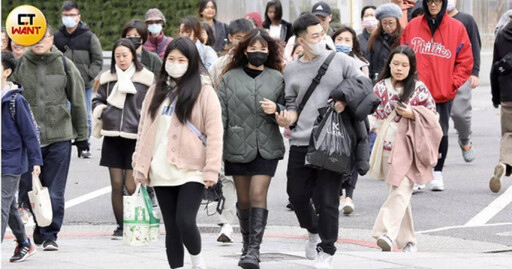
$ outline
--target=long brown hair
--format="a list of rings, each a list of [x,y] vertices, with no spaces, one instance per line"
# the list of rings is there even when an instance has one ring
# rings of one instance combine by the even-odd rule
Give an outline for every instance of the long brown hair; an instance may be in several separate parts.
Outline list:
[[[245,38],[243,41],[241,41],[234,51],[232,59],[226,67],[223,72],[223,74],[227,73],[230,70],[245,66],[249,63],[245,53],[248,47],[258,41],[267,46],[268,50],[268,57],[264,65],[269,68],[277,70],[281,72],[283,68],[280,47],[277,41],[268,35],[267,31],[263,29],[253,29]]]
[[[382,20],[381,20],[378,26],[372,33],[369,39],[368,38],[367,46],[368,50],[370,53],[374,53],[376,44],[378,38],[385,33],[382,27]],[[400,40],[403,30],[403,29],[398,18],[394,18],[396,21],[397,27],[395,31],[393,33],[389,34],[390,37],[389,42],[390,46],[390,50],[392,50],[400,45]]]

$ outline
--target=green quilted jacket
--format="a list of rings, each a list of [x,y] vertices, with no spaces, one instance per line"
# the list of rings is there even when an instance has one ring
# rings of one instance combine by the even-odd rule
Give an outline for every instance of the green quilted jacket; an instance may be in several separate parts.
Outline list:
[[[218,93],[222,109],[222,116],[224,128],[224,143],[223,158],[227,161],[237,163],[247,163],[255,159],[258,151],[264,159],[282,159],[284,155],[285,149],[282,136],[274,115],[265,114],[259,102],[266,98],[277,104],[280,110],[284,110],[284,80],[282,74],[278,71],[266,67],[263,72],[254,79],[245,73],[242,67],[228,71],[223,77],[220,84]]]

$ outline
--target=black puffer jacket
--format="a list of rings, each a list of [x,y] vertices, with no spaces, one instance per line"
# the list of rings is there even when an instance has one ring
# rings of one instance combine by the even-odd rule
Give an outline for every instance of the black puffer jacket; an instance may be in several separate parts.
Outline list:
[[[380,102],[379,98],[374,93],[371,81],[367,77],[347,78],[335,89],[331,92],[330,97],[337,100],[344,101],[347,103],[347,107],[343,113],[341,113],[342,119],[352,141],[357,141],[352,146],[351,152],[355,152],[352,155],[352,160],[353,165],[352,169],[356,169],[360,175],[365,175],[369,169],[369,145],[368,132],[369,132],[367,116],[374,113]]]
[[[100,76],[100,87],[96,96],[92,101],[93,113],[93,118],[101,118],[103,124],[101,134],[105,136],[118,137],[118,136],[129,139],[137,139],[137,135],[140,116],[140,111],[148,88],[152,85],[154,77],[153,73],[144,68],[141,71],[137,71],[131,78],[137,92],[134,94],[126,94],[126,98],[122,109],[113,106],[108,103],[107,99],[112,92],[117,80],[117,75],[107,71]]]
[[[496,72],[495,68],[491,68],[491,79],[492,101],[495,106],[499,105],[501,101],[502,102],[512,102],[512,71],[504,75],[500,75]],[[512,22],[509,22],[498,34],[495,41],[494,46],[493,61],[493,65],[502,59],[506,55],[509,53],[512,53]]]
[[[369,69],[369,73],[371,81],[375,81],[382,70],[391,51],[391,46],[393,41],[390,35],[384,32],[382,32],[376,40],[374,47],[374,51],[372,52],[368,49],[369,58],[367,58],[370,64]]]

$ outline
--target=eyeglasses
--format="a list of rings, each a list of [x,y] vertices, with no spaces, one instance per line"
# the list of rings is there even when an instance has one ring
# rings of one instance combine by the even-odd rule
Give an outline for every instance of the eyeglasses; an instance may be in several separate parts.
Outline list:
[[[442,3],[442,0],[427,0],[426,3],[427,1],[427,5],[431,5],[433,3],[436,5],[440,5],[438,4]]]
[[[384,21],[381,23],[383,27],[394,27],[396,25],[396,21],[384,22]]]
[[[63,17],[75,17],[81,15],[79,14],[62,14]]]

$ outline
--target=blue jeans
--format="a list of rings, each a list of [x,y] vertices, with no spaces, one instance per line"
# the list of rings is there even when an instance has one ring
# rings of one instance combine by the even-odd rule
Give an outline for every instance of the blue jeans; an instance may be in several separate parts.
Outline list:
[[[53,216],[52,223],[46,227],[38,227],[36,222],[36,227],[39,231],[41,240],[57,240],[57,235],[61,228],[63,222],[65,201],[64,194],[69,170],[71,154],[71,141],[65,141],[63,142],[57,142],[41,148],[43,160],[43,165],[41,168],[41,173],[39,177],[43,186],[48,188],[52,206]],[[28,193],[32,188],[32,177],[31,171],[22,175],[19,191],[19,198],[25,205],[29,205]]]
[[[24,225],[20,217],[17,209],[16,200],[15,194],[18,189],[19,184],[21,175],[6,174],[2,174],[1,177],[2,197],[1,204],[2,215],[1,222],[1,237],[2,241],[3,241],[7,226],[8,224],[19,243],[24,242],[27,238]]]
[[[92,133],[92,123],[91,119],[92,109],[92,97],[93,89],[92,87],[90,88],[86,88],[85,91],[85,97],[87,114],[88,130],[88,138],[90,138]]]

